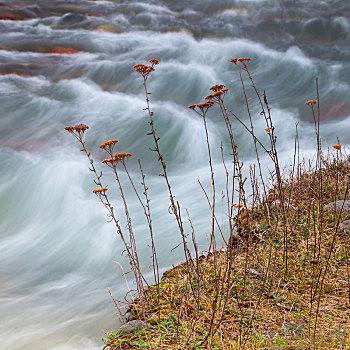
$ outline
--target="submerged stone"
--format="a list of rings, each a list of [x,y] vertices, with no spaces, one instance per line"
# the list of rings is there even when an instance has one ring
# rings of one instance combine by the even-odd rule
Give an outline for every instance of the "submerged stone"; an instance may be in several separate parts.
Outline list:
[[[76,50],[76,49],[60,47],[55,47],[47,51],[47,53],[54,54],[74,54],[81,53],[81,51]]]

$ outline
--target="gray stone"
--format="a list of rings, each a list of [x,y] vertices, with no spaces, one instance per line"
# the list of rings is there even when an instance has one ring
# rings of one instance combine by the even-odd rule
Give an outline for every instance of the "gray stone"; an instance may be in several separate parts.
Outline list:
[[[118,330],[119,331],[121,330],[125,332],[131,332],[136,330],[136,331],[142,328],[147,326],[147,323],[141,320],[132,320],[121,326]]]
[[[329,211],[339,211],[343,210],[344,213],[346,213],[350,212],[350,200],[337,200],[339,201],[332,202],[328,204],[324,207],[324,210]]]
[[[132,320],[134,320],[135,316],[134,312],[132,311],[130,311],[126,313],[125,316],[124,315],[126,321],[128,322]]]
[[[238,235],[239,231],[237,226],[236,225],[233,229],[232,233],[232,237],[235,239],[239,238],[238,237]]]
[[[350,230],[350,220],[346,220],[339,225],[340,229],[349,230]]]

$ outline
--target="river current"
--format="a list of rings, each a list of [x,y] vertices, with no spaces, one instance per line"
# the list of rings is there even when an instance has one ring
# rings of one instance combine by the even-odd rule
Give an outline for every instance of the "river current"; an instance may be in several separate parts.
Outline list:
[[[287,170],[293,157],[295,128],[298,122],[301,155],[313,159],[315,152],[315,130],[310,109],[304,102],[316,98],[315,77],[319,78],[321,117],[320,133],[324,150],[339,141],[344,147],[350,143],[350,3],[346,0],[313,1],[285,0],[266,1],[212,0],[87,1],[9,0],[0,2],[0,336],[0,349],[57,350],[101,349],[103,332],[116,329],[119,323],[107,286],[116,298],[123,300],[128,289],[118,263],[128,270],[121,243],[100,202],[92,193],[94,186],[87,161],[73,138],[64,130],[65,126],[85,123],[90,127],[86,134],[87,144],[98,168],[104,171],[103,182],[111,187],[109,191],[117,211],[122,214],[120,197],[111,173],[99,162],[105,157],[98,144],[110,139],[119,139],[116,151],[133,153],[127,164],[136,182],[140,182],[137,159],[141,158],[150,194],[152,215],[161,272],[184,259],[181,248],[172,249],[181,242],[173,217],[168,213],[169,199],[164,181],[159,175],[161,170],[156,155],[148,150],[153,141],[148,135],[149,127],[141,76],[132,67],[156,57],[160,63],[147,81],[161,149],[166,161],[173,190],[183,209],[188,208],[202,250],[206,249],[206,234],[210,229],[210,210],[197,179],[210,191],[210,177],[205,136],[202,119],[186,106],[202,102],[212,84],[223,83],[230,89],[225,99],[232,111],[247,121],[238,69],[229,59],[237,57],[251,57],[250,71],[260,92],[265,90],[271,106],[282,167]],[[122,171],[143,272],[152,281],[149,234],[143,214]],[[224,122],[215,108],[207,116],[218,192],[224,189],[225,181],[220,152],[221,140],[227,157],[229,151]],[[248,134],[233,122],[235,133],[246,163],[254,162],[254,148]],[[267,141],[265,127],[252,91],[247,84],[257,136]],[[77,54],[59,54],[51,51],[55,46],[79,50]],[[272,163],[262,153],[262,162],[267,176]],[[218,194],[218,216],[225,217]],[[130,289],[134,288],[131,275],[127,273]]]

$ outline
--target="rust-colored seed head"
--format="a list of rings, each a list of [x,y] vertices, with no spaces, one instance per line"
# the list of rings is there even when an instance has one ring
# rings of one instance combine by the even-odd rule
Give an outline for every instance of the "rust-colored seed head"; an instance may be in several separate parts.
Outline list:
[[[233,207],[238,208],[242,208],[243,206],[243,204],[238,204],[234,203],[231,205],[231,209]]]
[[[145,78],[147,78],[149,74],[153,71],[155,71],[155,68],[152,66],[150,66],[142,64],[138,64],[134,66],[134,69],[138,72]]]
[[[213,106],[214,102],[210,101],[200,104],[197,105],[198,107],[202,112],[203,113],[205,114],[208,110],[209,108]]]
[[[191,105],[187,107],[194,110],[197,105],[195,104],[191,104],[193,105]]]
[[[220,90],[218,91],[216,91],[214,95],[215,97],[222,96],[220,95],[224,94],[224,92]]]
[[[225,85],[221,84],[218,84],[213,86],[209,89],[215,92],[223,89],[224,87],[225,89]]]
[[[272,129],[272,127],[269,127],[265,128],[265,131],[267,132]]]
[[[119,141],[115,139],[116,140],[110,140],[103,143],[98,147],[102,148],[106,148],[104,147],[112,145],[114,144],[118,142],[119,142]]]
[[[332,147],[338,150],[341,150],[341,145],[339,144],[335,144],[337,145],[333,145]]]
[[[310,100],[304,103],[307,105],[311,104],[312,105],[317,103],[317,100]]]
[[[69,126],[65,127],[65,129],[66,130],[71,133],[74,131],[74,127],[72,126]]]
[[[154,65],[158,65],[159,64],[159,60],[157,59],[151,59],[148,61]]]
[[[114,155],[114,158],[119,158],[123,159],[123,158],[132,156],[132,154],[130,153],[118,153]]]
[[[83,124],[78,124],[74,126],[73,129],[74,130],[79,133],[81,132],[84,133],[89,127],[87,125]]]
[[[238,59],[236,58],[232,59],[231,58],[230,62],[235,63],[236,63]]]
[[[109,189],[106,187],[104,187],[99,189],[95,189],[91,192],[96,193],[100,193],[105,191]]]
[[[249,61],[252,59],[250,58],[238,58],[237,60],[240,62]]]
[[[114,159],[112,158],[107,158],[109,159],[105,159],[101,162],[104,163],[109,163],[113,162]]]

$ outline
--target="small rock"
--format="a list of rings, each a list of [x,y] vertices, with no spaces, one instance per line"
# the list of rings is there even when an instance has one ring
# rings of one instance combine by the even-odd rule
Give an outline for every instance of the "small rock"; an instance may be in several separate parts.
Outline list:
[[[66,25],[74,24],[79,23],[85,20],[86,18],[84,15],[76,13],[68,13],[66,14],[60,18],[59,23],[59,24]]]
[[[135,330],[137,331],[138,330],[142,328],[147,326],[147,323],[143,321],[139,320],[132,320],[121,326],[118,330],[119,331],[121,330],[125,332],[131,332]]]
[[[237,226],[236,225],[233,229],[232,233],[232,237],[237,240],[239,232],[239,230]]]
[[[337,200],[339,201],[332,202],[328,204],[324,207],[324,210],[329,211],[339,211],[343,210],[344,213],[350,212],[350,200]]]
[[[252,268],[248,270],[251,274],[256,276],[259,275],[259,272]]]
[[[346,220],[339,225],[340,229],[346,230],[350,230],[350,220]]]
[[[0,20],[11,20],[15,21],[20,20],[27,20],[28,18],[22,16],[14,13],[13,12],[1,11],[0,14]]]
[[[127,322],[132,321],[135,317],[135,315],[133,311],[130,311],[126,313],[125,316],[124,316]]]

